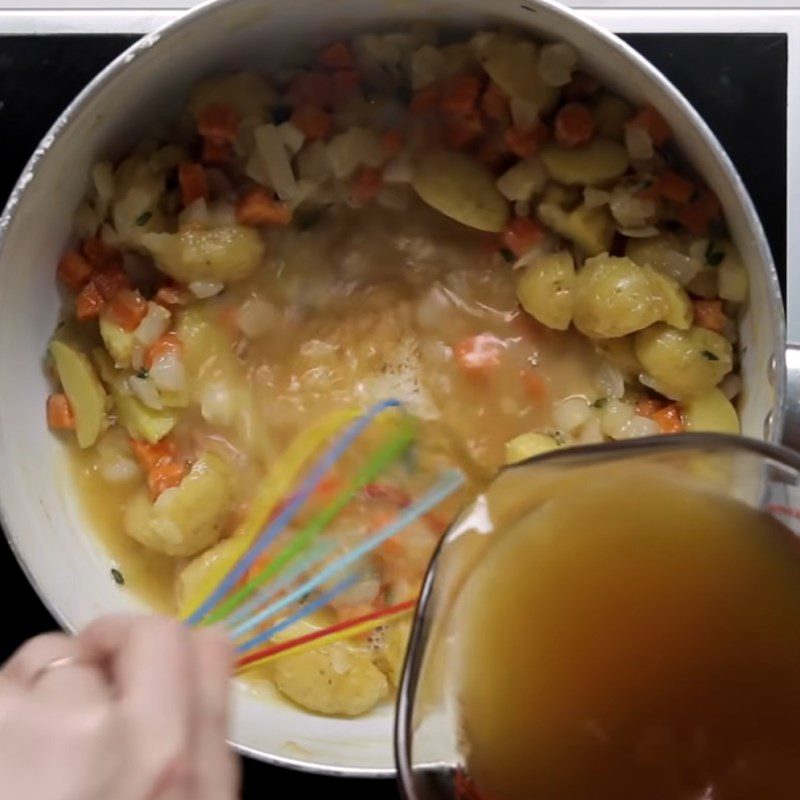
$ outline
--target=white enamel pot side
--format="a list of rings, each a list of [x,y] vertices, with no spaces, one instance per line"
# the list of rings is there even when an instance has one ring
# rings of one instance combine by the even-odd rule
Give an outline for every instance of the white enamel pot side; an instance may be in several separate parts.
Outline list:
[[[3,527],[25,571],[52,612],[68,630],[79,628],[101,613],[138,608],[139,603],[110,579],[108,558],[90,533],[66,482],[61,449],[44,424],[44,400],[49,391],[42,360],[58,315],[59,299],[53,270],[70,237],[72,215],[86,189],[90,166],[99,158],[117,157],[154,122],[179,108],[193,82],[216,70],[251,65],[266,69],[324,42],[368,30],[402,30],[411,21],[426,19],[451,27],[521,26],[544,38],[570,41],[581,53],[585,68],[627,97],[656,104],[675,130],[678,143],[722,201],[734,237],[750,272],[751,298],[742,328],[744,389],[741,408],[745,434],[775,441],[782,426],[784,327],[777,279],[765,238],[743,184],[707,126],[662,75],[618,39],[558,5],[544,0],[531,0],[524,5],[508,0],[459,0],[455,2],[372,0],[222,0],[200,7],[159,32],[149,35],[120,57],[79,96],[47,135],[20,179],[0,223],[0,503]],[[384,776],[394,772],[391,739],[393,708],[388,704],[357,720],[315,717],[275,698],[264,701],[237,687],[233,741],[241,751],[274,763],[333,774]]]

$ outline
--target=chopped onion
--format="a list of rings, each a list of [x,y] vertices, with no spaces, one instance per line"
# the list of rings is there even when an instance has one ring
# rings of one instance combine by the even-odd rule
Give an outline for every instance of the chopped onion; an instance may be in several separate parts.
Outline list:
[[[600,419],[597,414],[593,414],[581,427],[575,438],[575,443],[582,445],[594,444],[603,442],[604,440]]]
[[[131,366],[133,370],[138,371],[144,366],[144,361],[147,349],[146,346],[139,342],[134,342],[131,352]]]
[[[618,439],[628,439],[659,435],[661,431],[660,426],[652,419],[634,414],[628,423],[624,427]]]
[[[620,228],[619,230],[620,234],[628,238],[651,238],[659,233],[658,229],[651,225],[649,226],[632,227]]]
[[[253,150],[246,163],[244,171],[245,175],[257,183],[266,186],[269,182],[267,175],[257,151]]]
[[[693,280],[703,266],[703,260],[699,260],[692,255],[688,256],[676,250],[670,249],[666,249],[662,256],[662,270],[668,275],[676,280],[681,286],[685,286]]]
[[[363,165],[375,167],[382,165],[385,156],[380,140],[374,132],[364,128],[356,126],[337,136],[333,137],[327,146],[328,157],[335,176],[340,179],[345,179],[351,176],[358,166]]]
[[[286,147],[293,156],[299,153],[303,146],[306,137],[291,121],[287,121],[278,126],[278,130],[283,141]]]
[[[171,319],[171,314],[169,310],[158,304],[151,301],[148,304],[148,312],[135,330],[133,336],[139,342],[145,345],[150,345],[162,337],[169,327]]]
[[[345,591],[338,595],[333,603],[337,607],[342,607],[364,605],[372,603],[377,597],[381,589],[381,585],[379,579],[375,577],[368,577],[363,580],[359,581]]]
[[[200,399],[201,413],[204,419],[211,424],[227,426],[233,422],[235,415],[235,404],[233,394],[228,386],[220,382],[206,384],[202,391]]]
[[[516,97],[512,97],[510,101],[510,109],[513,125],[523,131],[529,131],[536,127],[539,121],[540,111],[539,107],[531,101]]]
[[[232,202],[223,201],[217,202],[209,209],[209,223],[210,227],[225,227],[237,224],[235,206]]]
[[[322,141],[315,141],[306,146],[300,153],[297,158],[297,162],[298,174],[301,178],[313,180],[321,183],[331,177],[333,173],[326,146]]]
[[[219,294],[224,288],[224,284],[216,281],[193,281],[188,284],[188,288],[198,299],[205,299]]]
[[[741,377],[737,374],[730,372],[722,381],[719,386],[720,391],[723,393],[728,400],[732,400],[740,394],[743,386]]]
[[[263,169],[267,176],[269,185],[281,200],[287,201],[292,198],[296,190],[296,182],[285,144],[276,126],[272,124],[267,124],[256,129],[255,134],[256,149]]]
[[[633,408],[619,400],[613,399],[605,404],[600,414],[602,429],[605,435],[615,440],[625,438],[624,433],[626,427],[630,422],[634,416],[634,412]]]
[[[604,362],[597,370],[594,377],[594,385],[603,398],[609,398],[621,399],[624,394],[625,388],[623,373],[609,362]]]
[[[147,407],[156,410],[162,410],[163,404],[153,381],[149,378],[143,378],[136,375],[132,375],[128,379],[127,383],[133,394]]]
[[[276,310],[270,303],[259,297],[250,297],[241,305],[236,314],[236,325],[249,339],[255,339],[263,335],[274,326],[278,318]]]
[[[206,200],[202,197],[195,200],[183,209],[178,216],[178,228],[182,229],[194,226],[206,227],[209,223],[209,215],[208,206]]]
[[[168,392],[182,392],[186,387],[185,368],[179,351],[174,348],[168,348],[154,360],[149,371],[150,377],[158,390]]]
[[[642,126],[638,125],[626,124],[624,129],[625,145],[630,158],[635,161],[646,161],[654,157],[655,152],[653,140],[649,134]]]
[[[572,80],[572,75],[578,64],[578,53],[571,45],[561,42],[544,45],[540,51],[538,69],[543,82],[548,86],[559,87],[566,85]]]
[[[383,174],[383,179],[385,183],[401,183],[410,184],[413,179],[413,169],[409,155],[406,153],[402,153],[386,164]]]
[[[419,89],[438,80],[443,75],[446,64],[445,58],[439,50],[429,45],[425,45],[412,53],[410,60],[411,80],[413,89]]]
[[[611,195],[609,192],[591,186],[587,186],[584,191],[584,202],[587,208],[599,208],[610,203]]]
[[[611,213],[620,226],[627,229],[635,229],[648,224],[655,213],[656,207],[653,200],[637,197],[632,186],[617,186],[611,194],[610,207]],[[649,234],[650,236],[659,234],[654,228],[654,233]]]
[[[553,419],[554,423],[558,429],[571,434],[587,421],[592,414],[592,409],[587,399],[582,396],[572,396],[553,404]]]
[[[701,239],[692,243],[689,248],[689,255],[700,263],[701,265],[705,263],[706,257],[710,243],[708,239]]]
[[[140,474],[140,470],[136,462],[123,456],[119,456],[102,464],[100,470],[102,478],[110,483],[122,483],[127,482],[135,478]]]
[[[527,201],[516,201],[514,204],[514,212],[515,216],[520,217],[526,217],[530,216],[531,210],[531,204]]]

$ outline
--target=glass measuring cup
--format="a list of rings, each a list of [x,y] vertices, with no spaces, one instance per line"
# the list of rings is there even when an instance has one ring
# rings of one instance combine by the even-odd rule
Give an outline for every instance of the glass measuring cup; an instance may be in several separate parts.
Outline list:
[[[624,469],[629,477],[641,464],[676,471],[683,480],[771,515],[796,534],[800,533],[800,454],[750,439],[716,434],[689,434],[557,451],[505,469],[487,491],[457,519],[444,538],[426,576],[398,699],[395,744],[399,778],[404,795],[411,800],[436,800],[473,796],[464,781],[465,754],[459,731],[458,699],[452,677],[457,665],[452,645],[454,630],[450,625],[453,609],[461,588],[492,546],[514,522],[567,487],[575,492],[601,470]]]

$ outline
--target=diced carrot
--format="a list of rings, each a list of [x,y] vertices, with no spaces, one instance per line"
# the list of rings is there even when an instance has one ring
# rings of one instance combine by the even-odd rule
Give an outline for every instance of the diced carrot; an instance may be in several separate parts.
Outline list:
[[[545,401],[550,397],[550,389],[548,381],[537,370],[530,369],[523,370],[520,374],[524,391],[531,401],[538,403]]]
[[[477,103],[482,87],[480,79],[473,75],[463,74],[448,79],[443,85],[440,102],[440,108],[445,114],[467,115],[475,112]]]
[[[682,433],[685,429],[681,408],[675,403],[668,405],[652,414],[651,419],[660,426],[662,433],[667,434]]]
[[[361,82],[361,74],[358,70],[352,69],[335,72],[332,77],[332,88],[331,103],[335,106],[341,106],[357,95]]]
[[[327,138],[332,129],[333,123],[333,119],[331,115],[320,108],[309,105],[297,107],[291,117],[292,124],[297,128],[308,138],[312,140],[318,140]]]
[[[183,205],[187,206],[199,199],[208,199],[209,195],[208,183],[205,171],[202,165],[194,162],[184,162],[179,165],[178,169],[178,173]]]
[[[84,321],[93,318],[98,317],[105,305],[105,299],[98,289],[94,281],[92,280],[86,284],[76,297],[76,315],[79,321]]]
[[[89,281],[92,275],[93,270],[89,261],[81,254],[74,250],[69,250],[61,259],[57,268],[57,278],[74,292],[80,291]]]
[[[182,344],[176,333],[173,331],[166,334],[149,346],[145,353],[144,360],[144,365],[148,370],[158,358],[167,353],[175,351],[181,351]]]
[[[109,302],[109,315],[120,327],[129,332],[135,330],[146,315],[148,310],[148,304],[144,297],[135,289],[123,288],[114,295]]]
[[[146,472],[150,472],[163,463],[169,463],[175,461],[177,454],[177,449],[174,441],[171,437],[167,437],[154,444],[146,441],[130,438],[129,441],[131,448],[136,458],[142,467]]]
[[[634,126],[640,127],[647,131],[655,146],[659,147],[665,144],[673,135],[672,131],[668,124],[661,114],[653,106],[647,105],[640,110],[627,124]]]
[[[427,512],[423,517],[424,521],[433,532],[440,535],[445,533],[450,526],[451,519],[433,511],[431,512]]]
[[[708,232],[712,220],[719,218],[720,214],[720,207],[718,199],[709,189],[703,189],[695,200],[680,209],[677,219],[691,234],[699,236]]]
[[[721,334],[724,330],[726,319],[722,306],[722,300],[711,300],[697,299],[693,300],[694,316],[694,324],[699,327],[707,329]]]
[[[163,492],[167,489],[178,486],[185,476],[186,470],[183,464],[170,461],[159,464],[147,473],[147,481],[151,499],[154,500]]]
[[[504,348],[503,342],[493,335],[488,333],[484,333],[469,337],[458,342],[453,349],[456,362],[467,374],[483,376],[495,368],[500,364]]]
[[[665,402],[657,400],[653,398],[646,398],[636,402],[635,409],[637,415],[650,418],[665,406]]]
[[[519,158],[528,158],[536,154],[539,150],[542,143],[548,138],[549,132],[547,128],[543,123],[528,131],[524,131],[515,127],[510,127],[505,134],[505,140],[511,152]]]
[[[170,310],[175,307],[187,305],[190,299],[187,291],[181,287],[176,285],[167,285],[159,288],[153,298],[154,302]]]
[[[438,107],[442,90],[438,84],[432,83],[418,90],[413,96],[410,103],[410,112],[415,115],[425,114],[434,111]]]
[[[203,138],[219,144],[227,143],[232,144],[236,141],[238,133],[239,116],[236,110],[232,105],[225,103],[213,103],[200,110],[197,119],[198,131]]]
[[[360,167],[351,183],[349,192],[352,199],[359,203],[364,204],[374,199],[380,192],[383,186],[382,170],[372,167],[363,166]]]
[[[287,95],[288,102],[294,107],[309,105],[319,108],[330,108],[333,102],[334,92],[334,79],[330,74],[323,72],[301,72],[292,79]]]
[[[485,116],[489,119],[501,122],[506,121],[509,117],[509,99],[507,94],[495,83],[490,81],[483,94],[481,100],[481,108]]]
[[[244,225],[255,227],[273,225],[286,226],[292,221],[292,213],[289,207],[284,203],[275,199],[270,192],[259,185],[250,189],[241,197],[237,203],[235,212],[237,221]]]
[[[98,235],[84,241],[82,245],[82,250],[83,254],[92,266],[96,269],[102,269],[114,266],[120,266],[122,262],[122,257],[121,252],[104,241]]]
[[[448,115],[445,122],[447,144],[454,149],[461,150],[470,147],[484,134],[484,121],[479,112],[474,111],[463,115]]]
[[[224,142],[220,142],[210,139],[204,139],[201,160],[204,165],[211,165],[215,166],[229,163],[232,156],[232,150],[230,145]]]
[[[506,228],[500,235],[500,240],[503,246],[509,249],[515,256],[520,257],[530,250],[541,241],[545,231],[537,221],[529,217],[512,217]]]
[[[74,416],[70,404],[65,394],[52,394],[47,399],[47,420],[49,428],[53,430],[72,430],[75,426]]]
[[[355,58],[349,45],[343,41],[339,41],[331,44],[322,50],[319,54],[317,59],[320,65],[331,70],[347,70],[352,69],[355,65]]]
[[[127,274],[122,267],[118,265],[114,265],[96,272],[92,280],[100,294],[106,300],[110,300],[116,293],[122,289],[130,286],[130,280]]]
[[[344,482],[340,476],[332,472],[328,472],[319,482],[314,492],[318,497],[327,498],[340,492],[344,487]]]
[[[567,100],[582,100],[596,93],[600,87],[599,81],[594,77],[582,71],[578,71],[573,74],[572,80],[564,88],[564,95]]]
[[[563,147],[572,148],[587,144],[596,135],[597,125],[594,116],[588,107],[578,102],[573,102],[567,104],[560,109],[555,118],[554,127],[554,136],[557,143]]]
[[[692,181],[671,170],[666,170],[659,175],[655,186],[660,196],[667,200],[683,205],[689,203],[694,195],[695,191],[695,186]]]
[[[382,147],[385,154],[389,157],[396,155],[404,146],[406,141],[406,137],[401,131],[393,130],[387,130],[381,134],[380,138]]]

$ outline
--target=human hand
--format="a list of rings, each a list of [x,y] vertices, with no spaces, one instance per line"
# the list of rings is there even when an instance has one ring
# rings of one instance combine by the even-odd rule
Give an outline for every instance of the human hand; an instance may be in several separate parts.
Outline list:
[[[156,617],[119,616],[100,619],[75,638],[53,633],[30,640],[0,669],[0,784],[3,796],[17,800],[231,800],[238,796],[238,761],[225,742],[232,653],[225,637],[213,631],[190,631],[175,621]]]

